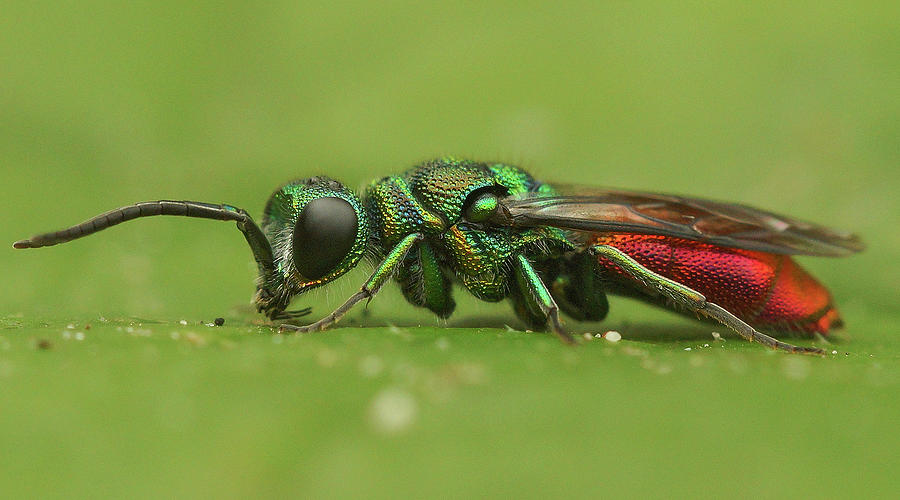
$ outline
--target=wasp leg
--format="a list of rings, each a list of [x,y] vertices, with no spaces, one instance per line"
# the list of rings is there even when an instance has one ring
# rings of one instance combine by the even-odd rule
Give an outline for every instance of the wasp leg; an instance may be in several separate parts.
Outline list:
[[[798,346],[780,341],[758,331],[736,316],[715,303],[707,301],[705,296],[698,292],[677,282],[651,271],[617,248],[606,245],[598,245],[589,248],[588,251],[613,263],[620,269],[649,289],[654,290],[669,298],[677,304],[697,313],[712,319],[731,329],[750,342],[758,342],[770,348],[794,353],[818,355],[825,355],[825,351],[819,348]]]
[[[302,309],[296,310],[286,311],[282,311],[275,314],[272,318],[276,320],[289,320],[298,318],[304,316],[311,314],[311,308],[307,307]]]
[[[551,294],[530,262],[522,255],[518,255],[515,262],[514,275],[523,299],[526,305],[532,314],[540,314],[550,326],[556,335],[566,344],[575,344],[574,340],[570,334],[563,329],[559,319],[559,309]]]
[[[391,250],[366,282],[361,286],[360,290],[355,293],[340,306],[327,316],[311,324],[300,326],[285,324],[279,325],[279,332],[290,330],[303,333],[323,330],[335,323],[355,305],[362,300],[371,299],[393,275],[413,246],[424,237],[420,234],[413,234],[407,236]]]
[[[555,278],[550,286],[552,295],[564,313],[578,321],[601,321],[607,316],[609,305],[596,264],[596,258],[584,253],[574,254],[566,264],[561,273]]]
[[[429,309],[442,319],[450,316],[455,308],[455,302],[452,297],[452,284],[440,267],[439,261],[433,250],[427,243],[419,244],[415,251],[410,251],[406,259],[406,263],[399,267],[395,277],[400,285],[404,298],[413,305]]]

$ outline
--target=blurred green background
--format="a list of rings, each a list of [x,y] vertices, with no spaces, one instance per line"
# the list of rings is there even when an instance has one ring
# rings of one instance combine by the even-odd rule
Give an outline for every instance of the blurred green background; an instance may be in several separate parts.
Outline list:
[[[425,6],[420,2],[129,2],[10,2],[0,9],[0,204],[3,215],[0,302],[0,486],[7,496],[414,496],[592,496],[600,493],[663,496],[878,496],[896,492],[900,366],[898,274],[900,209],[900,4],[893,2],[475,2]],[[12,250],[13,240],[78,222],[101,211],[143,200],[182,199],[231,203],[257,215],[280,182],[325,173],[354,187],[441,154],[517,163],[542,179],[675,192],[744,202],[861,233],[870,249],[847,260],[802,259],[832,289],[849,328],[826,360],[781,356],[727,335],[725,344],[712,342],[711,327],[616,298],[608,321],[599,325],[568,323],[575,332],[622,331],[623,342],[593,341],[569,350],[549,336],[507,330],[517,324],[506,305],[480,304],[458,292],[459,312],[446,325],[405,305],[393,286],[331,334],[302,337],[275,336],[248,307],[255,273],[247,247],[233,225],[162,217],[134,222],[68,245],[30,252]],[[322,314],[354,290],[367,268],[304,300]],[[202,325],[218,315],[228,320],[219,330]]]

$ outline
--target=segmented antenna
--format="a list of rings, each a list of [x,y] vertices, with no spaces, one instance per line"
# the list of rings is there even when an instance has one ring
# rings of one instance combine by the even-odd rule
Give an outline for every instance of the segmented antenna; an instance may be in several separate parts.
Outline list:
[[[189,201],[160,200],[162,201],[139,202],[133,205],[116,209],[94,217],[82,223],[59,231],[41,234],[13,243],[14,248],[20,249],[45,247],[63,243],[89,235],[118,224],[138,218],[163,215],[199,218],[228,221],[235,221],[250,246],[264,279],[274,270],[272,251],[268,240],[246,211],[232,206]]]
[[[29,248],[39,248],[63,243],[89,235],[115,225],[138,218],[162,215],[181,216],[220,220],[230,220],[241,222],[248,218],[247,214],[238,209],[224,205],[218,205],[189,201],[180,201],[160,200],[162,201],[142,202],[129,206],[116,209],[94,217],[80,224],[58,231],[36,235],[29,239],[15,242],[13,246],[18,249]]]

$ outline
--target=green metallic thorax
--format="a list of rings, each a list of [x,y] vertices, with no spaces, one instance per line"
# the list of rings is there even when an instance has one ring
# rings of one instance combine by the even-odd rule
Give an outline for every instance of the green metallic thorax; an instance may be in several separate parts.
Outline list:
[[[553,194],[552,187],[538,182],[523,170],[509,165],[481,163],[453,158],[442,158],[421,164],[399,175],[385,177],[370,184],[361,199],[342,184],[327,177],[314,177],[287,184],[274,193],[267,204],[261,226],[272,247],[275,271],[260,280],[256,301],[258,309],[272,315],[284,310],[294,296],[333,281],[354,267],[365,254],[385,269],[396,269],[394,276],[407,300],[414,305],[427,308],[443,318],[453,313],[452,282],[458,282],[480,299],[493,302],[511,297],[518,313],[528,321],[528,313],[521,306],[525,300],[521,286],[513,276],[515,268],[521,268],[522,256],[551,279],[560,274],[558,257],[575,249],[562,230],[550,227],[518,228],[491,226],[477,222],[492,206],[489,201],[485,204],[473,203],[469,212],[476,221],[465,219],[467,201],[478,200],[486,191],[501,197],[529,193]],[[298,272],[295,262],[305,257],[295,253],[292,244],[293,231],[299,215],[310,201],[324,197],[340,198],[347,201],[357,212],[359,223],[356,239],[350,252],[336,268],[319,279],[306,279]],[[408,253],[396,251],[399,244],[415,234],[421,235]],[[386,260],[401,257],[396,267]]]
[[[372,183],[363,195],[363,203],[372,220],[372,237],[375,253],[384,254],[408,234],[421,233],[425,236],[418,249],[409,254],[396,276],[407,299],[413,304],[428,308],[442,317],[450,316],[454,305],[450,297],[451,279],[456,277],[474,296],[487,301],[500,301],[510,294],[510,273],[513,259],[520,254],[538,261],[552,258],[572,247],[562,230],[546,227],[522,229],[488,227],[466,221],[462,216],[467,198],[476,191],[489,190],[501,195],[535,192],[551,193],[550,187],[539,183],[521,169],[501,164],[488,164],[450,158],[443,158],[422,164],[400,175],[383,178]]]

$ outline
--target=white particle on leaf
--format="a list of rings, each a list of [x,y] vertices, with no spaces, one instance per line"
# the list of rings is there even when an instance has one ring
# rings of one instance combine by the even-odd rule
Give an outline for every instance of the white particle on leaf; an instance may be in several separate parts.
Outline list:
[[[74,334],[74,338],[78,341],[81,341],[85,339],[85,335],[84,333],[79,331]]]
[[[684,351],[692,351],[692,348],[690,347],[686,347],[688,348],[684,348]]]
[[[414,422],[418,413],[418,405],[412,395],[405,391],[398,389],[385,389],[375,395],[369,407],[368,415],[370,424],[377,431],[384,434],[398,434],[408,429]]]
[[[179,324],[183,326],[185,326],[189,323],[187,321],[182,319],[182,320],[179,321]]]
[[[607,341],[615,343],[621,340],[622,336],[619,332],[615,331],[607,331],[603,336]]]

